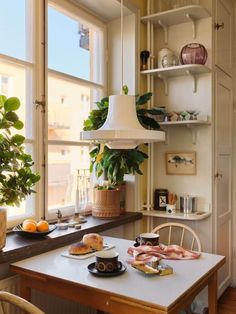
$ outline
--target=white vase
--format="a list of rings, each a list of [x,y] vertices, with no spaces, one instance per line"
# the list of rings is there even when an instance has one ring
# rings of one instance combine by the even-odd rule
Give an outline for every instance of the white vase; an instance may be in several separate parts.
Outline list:
[[[7,221],[6,214],[6,210],[4,208],[0,208],[0,250],[2,250],[2,247],[3,249],[6,243],[6,224],[7,226],[6,221]]]

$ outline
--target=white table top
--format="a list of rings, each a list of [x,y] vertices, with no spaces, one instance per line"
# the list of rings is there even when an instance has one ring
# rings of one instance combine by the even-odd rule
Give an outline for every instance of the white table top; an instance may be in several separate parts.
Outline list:
[[[127,253],[128,247],[133,245],[133,241],[108,237],[104,237],[106,242],[115,245],[115,249],[119,254],[119,260],[126,264],[127,268],[126,272],[119,276],[115,277],[109,277],[103,278],[94,276],[87,271],[87,266],[96,261],[94,256],[82,260],[78,260],[62,256],[61,253],[67,250],[68,246],[61,248],[11,264],[21,268],[43,274],[55,277],[101,290],[108,291],[120,296],[125,296],[134,299],[153,304],[158,304],[162,306],[168,307],[197,282],[224,259],[223,256],[211,254],[203,253],[199,259],[195,260],[165,260],[167,264],[173,267],[174,273],[166,276],[146,275],[127,264],[126,261],[129,257]]]

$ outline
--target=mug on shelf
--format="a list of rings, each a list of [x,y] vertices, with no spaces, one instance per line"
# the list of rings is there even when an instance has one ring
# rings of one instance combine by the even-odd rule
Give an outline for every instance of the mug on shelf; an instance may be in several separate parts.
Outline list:
[[[166,212],[169,214],[174,214],[176,211],[176,204],[167,204],[166,207]]]

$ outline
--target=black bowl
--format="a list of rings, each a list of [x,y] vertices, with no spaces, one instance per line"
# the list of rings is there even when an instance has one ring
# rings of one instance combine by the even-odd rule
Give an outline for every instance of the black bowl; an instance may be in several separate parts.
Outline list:
[[[32,238],[40,238],[45,236],[49,234],[55,230],[56,228],[56,226],[54,225],[49,225],[49,230],[48,230],[44,232],[31,232],[22,230],[22,224],[19,224],[13,228],[13,230],[15,233],[25,237]]]

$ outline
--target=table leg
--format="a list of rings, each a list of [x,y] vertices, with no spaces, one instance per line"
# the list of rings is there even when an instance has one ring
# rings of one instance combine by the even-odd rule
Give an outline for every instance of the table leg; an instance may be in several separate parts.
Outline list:
[[[208,283],[208,313],[211,314],[217,314],[217,271],[215,271],[211,277]]]

